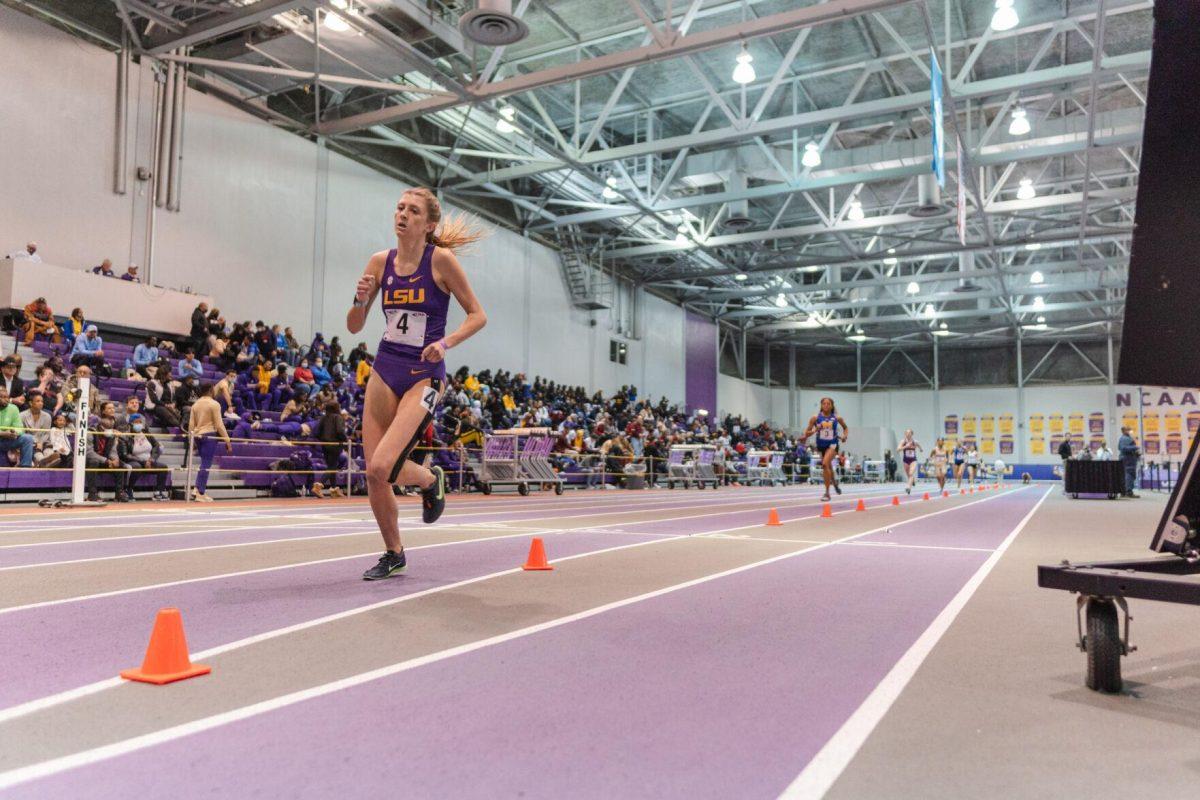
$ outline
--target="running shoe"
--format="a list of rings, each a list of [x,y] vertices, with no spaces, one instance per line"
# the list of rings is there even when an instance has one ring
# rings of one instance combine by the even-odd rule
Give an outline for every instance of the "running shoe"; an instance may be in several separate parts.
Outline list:
[[[379,580],[388,578],[404,570],[406,566],[406,557],[402,548],[400,552],[386,551],[375,566],[363,573],[363,580]]]
[[[434,476],[434,483],[429,487],[421,491],[423,512],[422,517],[424,522],[428,524],[435,522],[443,513],[445,506],[445,496],[444,487],[445,481],[443,469],[439,466],[434,466],[430,469]]]
[[[830,496],[827,492],[821,498],[822,501],[830,501]]]
[[[842,489],[840,488],[840,484],[834,482],[833,487],[837,494],[840,495],[842,494]]]
[[[907,486],[905,490],[907,495],[908,494],[910,495],[912,490],[911,486]]]

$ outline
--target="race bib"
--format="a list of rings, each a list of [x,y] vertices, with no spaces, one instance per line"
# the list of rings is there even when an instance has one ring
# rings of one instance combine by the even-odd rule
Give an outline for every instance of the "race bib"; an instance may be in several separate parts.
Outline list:
[[[384,341],[420,348],[424,348],[427,316],[424,312],[390,309],[387,315],[387,326],[384,336]]]
[[[422,397],[421,404],[428,413],[432,414],[436,407],[439,399],[439,395],[437,390],[431,387],[425,387],[422,393]]]

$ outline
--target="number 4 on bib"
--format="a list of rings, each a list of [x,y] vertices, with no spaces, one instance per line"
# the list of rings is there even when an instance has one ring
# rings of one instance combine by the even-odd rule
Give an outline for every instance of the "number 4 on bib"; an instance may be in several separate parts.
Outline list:
[[[423,391],[421,403],[428,413],[433,413],[437,404],[439,395],[437,390],[431,387],[426,387]]]

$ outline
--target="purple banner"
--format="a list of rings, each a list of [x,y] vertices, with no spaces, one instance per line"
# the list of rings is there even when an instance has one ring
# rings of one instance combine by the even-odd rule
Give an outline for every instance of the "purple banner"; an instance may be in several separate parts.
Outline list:
[[[685,320],[685,403],[689,413],[704,408],[714,417],[717,412],[717,362],[718,332],[717,325],[705,317],[686,311]]]

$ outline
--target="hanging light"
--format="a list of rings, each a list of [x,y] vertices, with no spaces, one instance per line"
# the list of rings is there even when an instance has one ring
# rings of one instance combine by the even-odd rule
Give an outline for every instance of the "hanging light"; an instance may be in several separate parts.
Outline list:
[[[513,133],[516,129],[512,122],[515,119],[516,111],[512,106],[504,106],[498,111],[500,118],[496,123],[496,131],[506,134]]]
[[[686,247],[690,246],[692,242],[688,235],[688,229],[686,225],[682,224],[678,226],[676,235],[674,241],[677,246]]]
[[[743,282],[748,279],[748,275],[745,273],[737,273],[734,277],[736,281]]]
[[[939,327],[943,330],[947,330],[949,325],[945,322],[941,322]]]
[[[788,305],[788,301],[783,293],[779,293],[775,299],[775,305],[778,307],[783,308]]]
[[[1038,271],[1034,271],[1030,276],[1030,284],[1042,284],[1044,281],[1044,276],[1042,272]]]
[[[1042,249],[1042,244],[1037,242],[1032,242],[1025,245],[1025,249],[1029,251],[1036,251]]]
[[[932,318],[936,316],[936,309],[933,304],[927,304],[924,308],[924,313],[926,317]]]
[[[753,58],[743,42],[740,52],[736,58],[737,63],[732,74],[732,80],[740,84],[745,85],[756,81],[756,73],[752,64]]]
[[[995,0],[995,11],[991,20],[990,27],[996,31],[1007,31],[1017,26],[1020,21],[1019,16],[1014,7],[1014,0]]]
[[[862,221],[865,217],[861,202],[855,199],[851,204],[847,214],[847,218],[852,221]]]
[[[620,196],[615,190],[617,182],[616,178],[610,175],[606,178],[605,183],[606,184],[601,193],[603,198],[607,200],[613,200]]]
[[[1033,309],[1039,311],[1044,309],[1045,305],[1044,300],[1042,296],[1035,296],[1032,305]]]
[[[906,287],[906,293],[913,295],[920,293],[920,287],[918,283],[914,281],[910,281]]]
[[[1037,323],[1040,324],[1045,324],[1046,320],[1045,316],[1038,315],[1037,319]]]
[[[821,164],[821,156],[819,144],[815,141],[809,141],[804,148],[804,152],[800,161],[805,167],[814,168]]]
[[[1010,125],[1008,131],[1011,136],[1023,136],[1029,134],[1031,130],[1031,126],[1025,109],[1018,106],[1012,112]]]
[[[896,252],[894,248],[890,248],[887,250],[888,256],[883,259],[883,263],[889,266],[897,264],[898,260],[894,255],[895,251]]]
[[[1032,179],[1028,178],[1024,178],[1020,180],[1016,198],[1023,200],[1030,200],[1037,196],[1036,191],[1033,185]]]
[[[326,11],[324,15],[323,25],[329,30],[335,32],[345,32],[350,30],[350,25],[338,14]]]
[[[867,337],[860,332],[846,337],[848,341],[859,343],[866,341]]]

